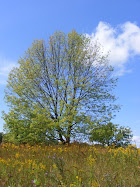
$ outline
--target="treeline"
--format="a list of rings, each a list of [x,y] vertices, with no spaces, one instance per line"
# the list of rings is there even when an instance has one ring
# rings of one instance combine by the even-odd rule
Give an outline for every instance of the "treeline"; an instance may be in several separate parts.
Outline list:
[[[104,146],[106,145],[109,146],[113,145],[116,147],[126,147],[131,144],[132,136],[133,138],[132,132],[130,128],[120,127],[117,125],[112,124],[111,122],[106,125],[102,125],[98,123],[98,124],[95,125],[93,130],[88,134],[89,141],[92,143],[98,143]],[[23,144],[29,143],[33,145],[35,144],[42,143],[40,144],[44,143],[46,145],[55,145],[59,144],[59,141],[56,140],[46,139],[46,141],[42,142],[36,142],[32,141],[28,142],[22,142],[16,141],[16,139],[11,135],[13,134],[8,133],[6,134],[0,133],[0,143],[4,142],[5,143],[25,143]]]

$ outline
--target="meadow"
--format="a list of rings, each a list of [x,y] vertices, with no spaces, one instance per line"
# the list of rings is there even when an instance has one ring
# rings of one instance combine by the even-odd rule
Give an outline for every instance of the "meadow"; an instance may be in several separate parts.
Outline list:
[[[6,143],[0,145],[0,187],[38,187],[36,186],[45,187],[55,187],[59,186],[68,187],[140,187],[140,149],[138,149],[134,146],[129,146],[125,148],[104,147],[84,144],[79,144],[61,145],[46,146],[42,145],[36,145],[32,146],[28,145],[19,145],[19,146],[12,144]]]

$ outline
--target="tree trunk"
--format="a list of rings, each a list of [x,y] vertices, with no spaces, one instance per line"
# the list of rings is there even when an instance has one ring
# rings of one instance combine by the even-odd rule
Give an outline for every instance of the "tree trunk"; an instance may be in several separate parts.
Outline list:
[[[66,144],[68,144],[69,146],[70,141],[70,137],[67,137],[66,140]]]
[[[59,131],[59,140],[64,144],[65,144],[65,140],[63,138],[61,133]]]
[[[71,135],[72,125],[69,125],[68,128],[67,132],[66,143],[69,144],[70,143],[70,139]]]

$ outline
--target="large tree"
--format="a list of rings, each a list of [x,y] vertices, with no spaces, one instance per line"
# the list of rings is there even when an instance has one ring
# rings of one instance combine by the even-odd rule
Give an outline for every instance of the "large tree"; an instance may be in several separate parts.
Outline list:
[[[91,41],[87,36],[80,34],[73,30],[72,32],[65,34],[61,32],[57,32],[52,35],[47,43],[43,40],[35,40],[32,45],[18,62],[19,66],[12,70],[9,75],[6,91],[6,100],[9,105],[9,112],[2,115],[5,121],[5,129],[18,141],[23,143],[28,141],[41,142],[47,139],[55,140],[59,140],[64,143],[69,143],[72,135],[79,130],[80,127],[84,125],[92,125],[92,122],[101,118],[107,119],[112,116],[112,111],[117,108],[113,103],[115,98],[112,92],[115,85],[116,81],[112,76],[112,67],[108,65],[107,58],[101,54],[99,45],[95,44],[93,45]]]

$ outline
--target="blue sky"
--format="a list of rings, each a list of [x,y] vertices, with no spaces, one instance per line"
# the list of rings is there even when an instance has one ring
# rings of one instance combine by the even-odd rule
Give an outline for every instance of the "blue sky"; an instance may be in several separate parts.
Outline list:
[[[7,110],[6,105],[3,100],[7,77],[10,70],[17,65],[18,60],[32,43],[34,39],[43,39],[47,40],[49,35],[53,34],[57,29],[67,33],[74,29],[80,33],[85,33],[91,36],[93,41],[98,40],[103,47],[104,54],[105,53],[110,50],[110,57],[109,55],[110,64],[114,66],[116,74],[119,78],[118,85],[115,91],[118,98],[119,96],[118,103],[122,106],[120,111],[114,120],[114,122],[124,126],[129,126],[133,130],[134,138],[138,146],[140,143],[140,69],[140,15],[139,17],[140,4],[140,0],[116,0],[59,0],[20,0],[22,1],[15,0],[11,1],[11,0],[4,1],[0,0],[0,76],[0,111]],[[4,122],[0,118],[0,131],[2,131]]]

